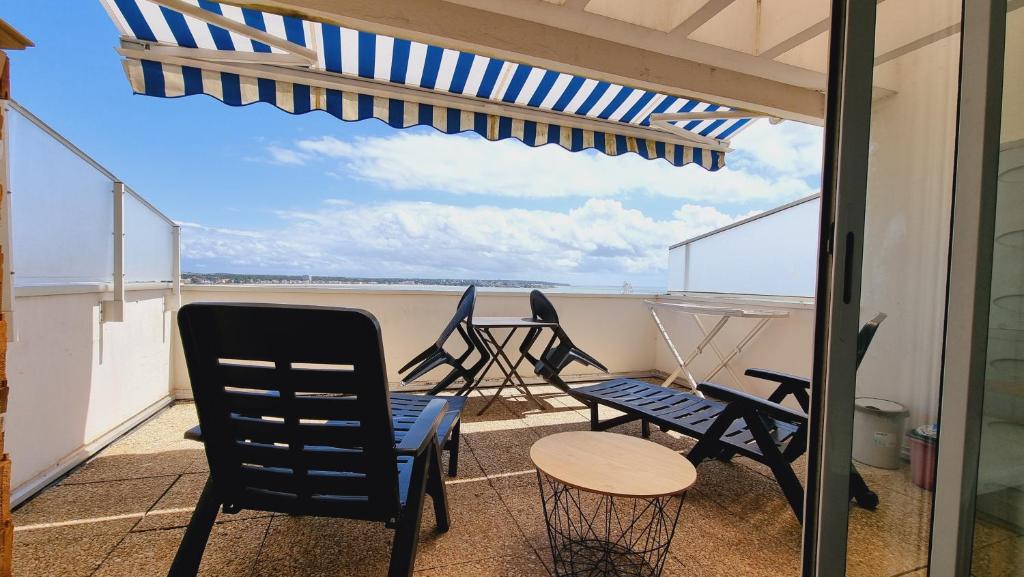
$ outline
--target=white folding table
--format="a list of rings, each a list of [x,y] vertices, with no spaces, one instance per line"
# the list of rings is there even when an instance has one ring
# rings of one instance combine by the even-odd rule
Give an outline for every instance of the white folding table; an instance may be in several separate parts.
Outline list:
[[[736,307],[705,304],[653,301],[647,300],[652,316],[663,338],[674,356],[679,367],[668,376],[662,386],[669,386],[681,374],[685,375],[688,385],[696,392],[698,382],[690,370],[689,365],[707,349],[711,350],[719,360],[718,364],[701,380],[711,380],[724,369],[731,375],[737,385],[742,385],[742,381],[733,369],[730,363],[765,327],[772,319],[789,317],[789,312],[785,310]],[[658,307],[663,307],[668,310],[692,315],[703,338],[685,358],[680,354],[658,314]],[[714,340],[731,318],[743,318],[758,319],[755,325],[736,344],[728,354],[724,354]],[[700,316],[717,316],[719,319],[709,331]]]

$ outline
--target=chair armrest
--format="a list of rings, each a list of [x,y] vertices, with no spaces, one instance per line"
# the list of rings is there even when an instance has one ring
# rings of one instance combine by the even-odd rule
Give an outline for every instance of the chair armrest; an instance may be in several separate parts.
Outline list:
[[[810,388],[811,383],[810,379],[770,370],[754,368],[750,368],[745,371],[745,375],[760,379],[766,380],[793,387]]]
[[[184,439],[189,440],[203,442],[202,432],[200,427],[201,426],[197,425],[187,430],[184,434]]]
[[[432,399],[417,418],[400,442],[396,446],[396,451],[399,455],[418,456],[426,450],[431,442],[435,442],[437,429],[447,409],[447,403],[442,399]]]
[[[728,403],[734,402],[747,404],[756,411],[773,418],[784,421],[802,423],[808,419],[806,414],[775,402],[724,386],[711,383],[702,383],[698,385],[698,390],[715,399]]]

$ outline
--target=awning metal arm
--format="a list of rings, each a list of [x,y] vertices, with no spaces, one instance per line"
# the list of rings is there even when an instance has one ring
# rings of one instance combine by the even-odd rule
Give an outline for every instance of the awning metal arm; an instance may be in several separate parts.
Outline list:
[[[150,0],[154,3],[190,16],[258,41],[291,54],[305,58],[311,66],[316,66],[319,61],[316,51],[306,47],[236,21],[221,15],[210,12],[196,5],[190,4],[181,0]]]
[[[162,55],[186,58],[196,58],[216,62],[262,64],[308,68],[312,65],[305,57],[293,54],[248,52],[191,48],[154,42],[142,41],[129,37],[121,37],[121,47],[137,50],[145,50],[154,55]]]

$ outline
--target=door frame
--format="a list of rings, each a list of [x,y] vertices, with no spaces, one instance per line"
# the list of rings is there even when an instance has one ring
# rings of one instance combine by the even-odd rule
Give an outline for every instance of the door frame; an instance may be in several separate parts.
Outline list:
[[[936,577],[970,576],[986,365],[999,156],[1007,0],[965,0],[962,21],[960,85],[953,200],[940,403],[940,423],[929,574]]]
[[[835,577],[845,575],[849,500],[849,481],[856,379],[856,346],[860,312],[861,272],[866,199],[870,123],[873,83],[876,3],[862,0],[832,0],[829,70],[822,177],[822,202],[815,318],[815,338],[809,430],[808,473],[804,513],[802,573],[806,576]]]

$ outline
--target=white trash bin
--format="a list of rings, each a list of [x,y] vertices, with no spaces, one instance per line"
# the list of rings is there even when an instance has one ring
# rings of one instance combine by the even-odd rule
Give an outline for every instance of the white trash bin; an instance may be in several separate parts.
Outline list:
[[[900,466],[901,449],[906,421],[909,413],[903,405],[888,400],[866,397],[859,397],[855,401],[854,429],[852,455],[855,460],[871,466],[887,469],[896,469]]]

